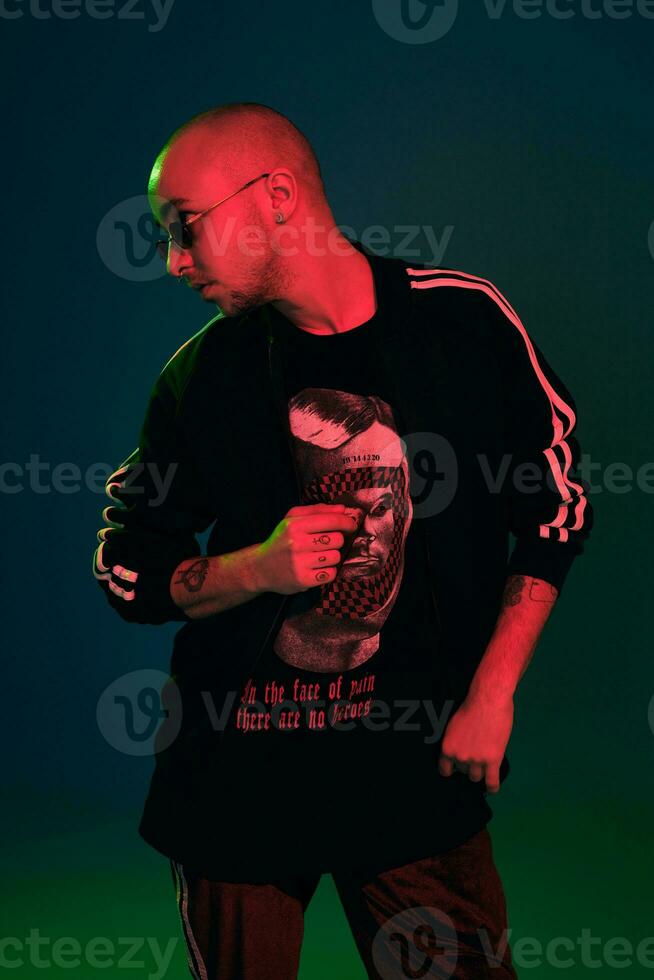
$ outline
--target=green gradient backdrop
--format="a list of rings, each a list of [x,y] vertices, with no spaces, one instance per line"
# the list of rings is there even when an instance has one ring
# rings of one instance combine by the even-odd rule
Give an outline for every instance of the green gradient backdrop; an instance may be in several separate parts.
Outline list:
[[[652,735],[647,710],[653,693],[649,613],[652,495],[634,486],[615,493],[605,487],[606,468],[617,461],[635,469],[651,460],[652,255],[647,241],[654,214],[652,190],[651,62],[654,20],[631,18],[522,19],[510,9],[492,20],[480,4],[467,3],[447,36],[428,44],[402,44],[381,29],[368,0],[233,4],[176,2],[164,29],[154,33],[140,20],[43,17],[14,2],[23,17],[0,16],[7,84],[3,87],[5,232],[3,416],[6,460],[24,467],[34,453],[45,463],[116,464],[135,446],[149,388],[168,357],[212,315],[197,296],[164,279],[131,281],[109,270],[95,247],[99,222],[117,204],[143,192],[153,158],[172,129],[198,110],[226,101],[262,101],[288,114],[315,143],[337,220],[360,233],[372,224],[454,226],[444,261],[491,279],[504,291],[577,401],[581,447],[600,465],[594,476],[596,527],[586,553],[577,563],[517,695],[509,779],[493,802],[491,830],[509,905],[512,940],[579,936],[585,927],[603,942],[625,935],[634,945],[654,932],[652,901]],[[109,610],[90,574],[90,562],[105,497],[85,487],[70,493],[34,491],[27,482],[20,492],[3,494],[5,691],[3,934],[24,940],[33,928],[49,938],[151,936],[178,941],[168,978],[187,975],[168,865],[139,839],[136,829],[153,762],[114,751],[101,736],[95,718],[98,697],[112,679],[145,666],[166,670],[175,626],[129,626]],[[364,976],[330,879],[325,876],[308,914],[301,979]],[[141,970],[80,968],[3,970],[16,976],[148,976],[152,959]],[[538,979],[591,972],[576,953],[572,971],[547,963],[518,971]],[[628,976],[654,976],[654,969],[633,963]],[[433,259],[422,236],[420,262]]]

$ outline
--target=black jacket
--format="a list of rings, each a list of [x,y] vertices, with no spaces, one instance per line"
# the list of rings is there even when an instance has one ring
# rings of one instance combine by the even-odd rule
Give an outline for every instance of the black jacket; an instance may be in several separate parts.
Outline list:
[[[371,263],[386,336],[375,356],[394,388],[417,489],[413,509],[428,553],[432,595],[440,625],[447,697],[460,703],[495,627],[507,574],[540,577],[561,591],[572,561],[581,553],[594,521],[586,485],[574,473],[581,449],[575,436],[576,408],[571,395],[528,334],[514,310],[493,284],[473,275],[440,268],[417,267],[401,259],[376,256],[355,242]],[[290,507],[300,503],[282,388],[277,311],[265,305],[242,317],[217,316],[181,346],[160,372],[153,388],[137,448],[106,482],[110,503],[93,558],[94,575],[113,609],[128,622],[157,624],[173,620],[184,624],[175,637],[170,670],[174,690],[183,694],[183,715],[165,722],[144,821],[165,852],[182,832],[183,817],[174,813],[184,792],[201,807],[223,740],[223,727],[215,717],[242,686],[266,640],[280,621],[287,598],[271,592],[204,620],[191,620],[172,602],[168,584],[178,563],[202,553],[195,535],[212,526],[206,554],[227,553],[266,539]],[[175,739],[165,727],[182,724]],[[517,539],[509,554],[510,532]]]

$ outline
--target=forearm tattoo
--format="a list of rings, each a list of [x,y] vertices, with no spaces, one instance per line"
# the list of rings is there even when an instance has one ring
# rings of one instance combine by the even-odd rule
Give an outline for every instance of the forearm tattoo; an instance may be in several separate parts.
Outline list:
[[[180,571],[179,576],[174,584],[180,584],[184,586],[188,592],[198,592],[202,587],[207,575],[209,564],[208,558],[201,558],[196,560],[184,569]]]
[[[558,596],[558,590],[551,583],[538,579],[533,579],[530,586],[529,596],[531,600],[549,603],[554,603]]]
[[[502,607],[513,606],[517,605],[521,600],[527,578],[521,575],[511,575],[507,580],[502,599]],[[558,590],[553,585],[540,579],[532,578],[529,585],[529,600],[554,603],[558,596]]]

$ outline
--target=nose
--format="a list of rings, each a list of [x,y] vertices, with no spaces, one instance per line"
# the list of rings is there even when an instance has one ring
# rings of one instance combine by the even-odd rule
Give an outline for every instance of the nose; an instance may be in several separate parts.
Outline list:
[[[363,519],[358,526],[354,533],[354,541],[362,541],[364,540],[368,542],[376,538],[376,533],[374,529],[374,520],[369,518],[369,514],[365,514]]]
[[[181,248],[171,241],[169,245],[166,265],[168,274],[176,278],[183,277],[192,266],[192,260],[189,252]]]

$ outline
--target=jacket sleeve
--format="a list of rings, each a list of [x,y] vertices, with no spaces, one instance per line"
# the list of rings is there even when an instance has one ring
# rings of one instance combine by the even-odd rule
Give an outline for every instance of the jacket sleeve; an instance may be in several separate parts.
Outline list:
[[[554,585],[560,594],[573,560],[582,553],[594,522],[594,512],[588,497],[589,485],[576,474],[581,449],[577,436],[577,411],[573,397],[529,335],[522,322],[507,300],[489,283],[487,297],[502,386],[505,447],[509,462],[503,489],[509,528],[516,541],[507,566],[507,573],[536,577]]]
[[[101,512],[105,523],[97,535],[99,543],[93,555],[93,574],[112,608],[126,621],[149,624],[159,624],[169,621],[189,621],[189,617],[174,603],[170,594],[170,580],[175,569],[182,560],[199,556],[202,550],[194,534],[204,531],[215,519],[204,496],[204,486],[177,430],[176,419],[176,398],[162,372],[151,393],[137,448],[120,465],[105,483],[105,491],[111,503]]]

